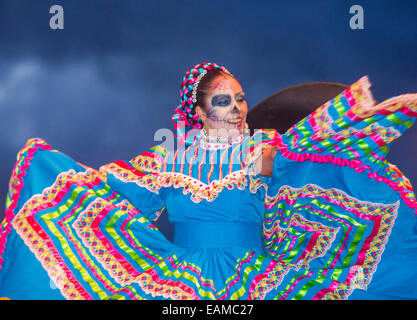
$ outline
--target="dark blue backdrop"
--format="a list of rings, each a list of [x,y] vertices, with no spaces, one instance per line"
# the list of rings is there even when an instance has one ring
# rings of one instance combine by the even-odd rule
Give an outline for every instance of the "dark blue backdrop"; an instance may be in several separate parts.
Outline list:
[[[334,81],[350,84],[363,75],[368,75],[373,83],[373,92],[379,101],[394,95],[417,91],[417,1],[289,1],[179,0],[175,1],[35,0],[0,0],[0,202],[4,204],[8,180],[19,148],[31,137],[42,137],[55,148],[66,153],[78,161],[96,168],[106,163],[121,159],[130,159],[152,145],[154,132],[160,128],[172,128],[170,117],[179,100],[179,85],[185,70],[201,61],[212,61],[225,66],[240,79],[251,106],[279,89],[307,81]],[[392,148],[390,158],[417,186],[417,125],[407,132]],[[361,4],[365,11],[364,30],[350,30],[349,25],[349,8],[355,4]],[[49,25],[49,9],[54,3],[64,7],[64,30],[50,30]],[[162,220],[161,231],[167,230],[166,220]]]

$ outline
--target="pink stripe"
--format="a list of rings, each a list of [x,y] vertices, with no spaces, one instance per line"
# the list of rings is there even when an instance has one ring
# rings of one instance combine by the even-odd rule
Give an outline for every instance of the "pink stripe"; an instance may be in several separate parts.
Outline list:
[[[69,268],[66,266],[64,261],[55,247],[52,241],[48,235],[44,232],[42,228],[37,222],[34,217],[35,214],[42,210],[50,208],[55,206],[60,203],[62,199],[66,194],[71,186],[71,182],[67,182],[65,186],[57,195],[52,201],[43,204],[33,210],[30,215],[26,217],[28,224],[30,224],[33,229],[44,241],[46,246],[52,253],[54,258],[58,261],[60,266],[65,273],[69,281],[73,284],[84,299],[93,299],[73,275]]]
[[[103,278],[99,275],[94,267],[88,261],[73,237],[71,235],[69,231],[69,227],[63,223],[70,218],[73,214],[81,205],[83,201],[87,196],[89,194],[85,193],[82,197],[79,202],[68,215],[64,216],[63,219],[57,222],[67,236],[68,240],[72,242],[78,254],[82,260],[92,272],[93,274],[105,287],[107,289],[111,292],[114,293],[116,292],[112,287],[108,285],[104,278]]]
[[[131,291],[131,290],[127,288],[122,288],[124,289],[119,290],[116,294],[120,292],[123,292],[127,293],[132,300],[138,300]]]
[[[178,270],[180,268],[185,271],[187,269],[197,274],[199,278],[200,282],[201,285],[205,287],[209,287],[214,291],[216,291],[215,286],[210,283],[203,280],[200,271],[195,268],[189,265],[186,265],[181,263],[178,265],[176,265],[174,260],[172,257],[168,257],[167,259],[171,264],[171,265],[173,268]]]
[[[292,238],[291,242],[290,243],[289,249],[287,250],[291,251],[294,248],[297,238],[296,236],[286,236],[291,239]],[[278,259],[278,260],[283,259],[286,253],[287,252],[283,252],[279,258]],[[283,239],[280,239],[280,241],[281,243]]]
[[[262,280],[269,277],[269,273],[275,268],[278,263],[277,261],[273,260],[272,260],[266,269],[264,273],[257,275],[252,282],[252,283],[248,291],[249,295],[248,296],[248,300],[253,300],[253,292],[257,284]],[[261,299],[263,299],[265,297],[262,295]],[[276,283],[273,285],[277,285]],[[279,280],[281,279],[276,279]]]
[[[331,163],[335,165],[344,166],[348,166],[354,169],[359,172],[366,170],[370,170],[370,166],[364,166],[361,160],[354,159],[356,160],[351,160],[335,157],[331,155],[324,155],[312,154],[304,153],[300,154],[289,151],[285,145],[281,145],[281,154],[287,158],[298,162],[302,162],[307,160],[311,162],[326,163]],[[406,187],[400,186],[401,182],[396,182],[392,181],[385,177],[380,176],[377,172],[369,172],[368,174],[369,178],[373,178],[380,182],[384,182],[395,191],[399,192],[401,198],[402,198],[406,205],[413,209],[417,209],[417,202],[415,198],[408,198],[409,193]],[[417,210],[415,210],[414,214],[417,214]]]
[[[246,260],[242,260],[239,264],[238,269],[237,271],[238,275],[232,282],[230,282],[226,289],[226,290],[225,294],[220,297],[219,296],[219,300],[221,300],[226,299],[230,288],[239,280],[241,276],[240,271],[243,263],[251,262],[250,261],[255,253],[256,252],[252,252]]]
[[[192,176],[193,161],[194,161],[197,156],[199,148],[199,145],[197,145],[196,149],[195,147],[195,151],[194,153],[190,160],[189,167],[189,174],[187,175]]]
[[[102,243],[110,253],[114,257],[116,258],[126,271],[134,277],[136,277],[140,274],[116,249],[113,245],[101,232],[99,225],[106,215],[112,210],[118,208],[113,205],[111,205],[106,207],[98,214],[94,220],[91,225],[92,230],[96,236]]]
[[[337,288],[340,283],[336,281],[332,281],[331,285],[327,288],[321,290],[311,299],[314,300],[321,300],[326,293],[332,292]]]
[[[307,277],[311,277],[311,276],[313,273],[313,271],[310,271],[307,276],[304,275],[300,277],[296,280],[285,294],[285,295],[280,298],[279,299],[279,300],[283,300],[286,299],[287,295],[292,292],[294,288],[298,283],[298,282]]]
[[[2,224],[4,224],[4,229],[0,230],[0,271],[2,267],[3,256],[7,239],[7,235],[12,231],[11,223],[15,215],[14,210],[20,197],[21,191],[24,185],[23,182],[23,178],[26,174],[26,171],[30,165],[33,158],[36,152],[40,150],[53,150],[49,145],[40,143],[35,140],[35,141],[29,143],[24,146],[19,153],[19,159],[14,166],[13,172],[11,177],[15,177],[18,183],[15,187],[14,193],[10,196],[11,203],[6,209],[4,220]],[[27,155],[25,159],[23,154],[26,150],[25,149],[32,145],[34,146],[27,150]],[[24,158],[24,163],[19,165],[19,162]],[[19,170],[20,168],[20,172],[16,172]],[[9,192],[13,192],[10,189]]]
[[[132,220],[132,217],[128,217],[123,223],[121,227],[121,230],[123,234],[128,240],[129,242],[132,246],[133,247],[137,249],[142,253],[148,258],[152,260],[153,263],[157,264],[161,261],[157,259],[157,258],[153,256],[148,254],[142,247],[137,246],[133,239],[130,236],[127,232],[126,230],[126,226],[128,222]]]
[[[309,241],[305,250],[304,249],[300,257],[296,262],[297,263],[300,261],[304,260],[307,254],[311,252],[315,245],[319,236],[317,233],[318,232],[314,232]]]
[[[117,195],[117,192],[114,191],[112,195],[105,199],[107,201],[111,202],[111,200],[115,199]]]
[[[199,300],[198,296],[193,289],[185,285],[183,282],[179,281],[173,281],[169,279],[164,280],[159,277],[159,276],[154,269],[150,269],[144,272],[144,273],[148,274],[152,279],[155,283],[157,283],[161,285],[168,285],[173,287],[177,287],[186,292],[192,295],[194,300]]]

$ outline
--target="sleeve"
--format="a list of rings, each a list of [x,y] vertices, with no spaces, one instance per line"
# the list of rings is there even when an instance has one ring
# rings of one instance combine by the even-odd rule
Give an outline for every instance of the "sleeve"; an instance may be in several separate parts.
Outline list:
[[[376,105],[370,89],[371,84],[366,76],[360,79],[334,98],[318,108],[313,112],[288,130],[282,137],[282,142],[288,152],[295,154],[309,154],[332,155],[346,159],[357,159],[368,160],[373,163],[384,159],[388,153],[390,144],[399,137],[416,121],[417,111],[417,94],[405,94],[388,99]]]
[[[142,214],[150,220],[157,220],[162,212],[165,210],[165,190],[160,188],[158,182],[158,175],[161,169],[163,160],[166,153],[166,149],[158,145],[128,161],[117,161],[105,165],[100,168],[100,172],[104,174],[107,184],[130,201]]]
[[[124,295],[133,299],[148,299],[157,294],[180,298],[189,293],[164,280],[167,265],[173,257],[182,257],[183,251],[165,238],[151,221],[164,208],[164,196],[157,184],[157,177],[165,151],[157,146],[129,161],[118,161],[104,166],[98,171],[79,163],[63,153],[53,150],[43,139],[31,139],[20,151],[10,180],[5,219],[1,225],[0,252],[0,296],[12,299],[105,299]]]
[[[306,161],[318,163],[326,163],[338,166],[347,166],[359,172],[365,172],[371,178],[379,181],[383,180],[399,193],[406,204],[412,208],[417,209],[417,202],[410,182],[395,165],[388,162],[386,158],[391,143],[397,139],[416,122],[417,114],[417,93],[407,94],[393,97],[375,105],[368,78],[364,76],[346,89],[337,96],[319,107],[309,115],[293,126],[281,136],[275,139],[274,143],[279,145],[280,155],[274,160],[275,173],[269,183],[273,185],[279,185],[280,173],[283,166]]]
[[[309,286],[294,285],[294,291],[308,292],[316,299],[345,299],[358,291],[367,290],[368,297],[417,298],[417,289],[410,284],[417,278],[417,258],[410,250],[417,247],[417,202],[410,182],[397,167],[386,160],[390,144],[398,138],[415,122],[417,114],[417,94],[406,94],[388,99],[375,105],[370,89],[370,84],[367,77],[363,77],[334,98],[321,106],[281,135],[277,134],[272,140],[279,150],[275,157],[272,177],[263,180],[266,186],[263,240],[266,255],[290,265],[289,281],[297,281],[297,275],[302,274],[310,279]],[[314,291],[317,283],[327,283],[327,288]]]

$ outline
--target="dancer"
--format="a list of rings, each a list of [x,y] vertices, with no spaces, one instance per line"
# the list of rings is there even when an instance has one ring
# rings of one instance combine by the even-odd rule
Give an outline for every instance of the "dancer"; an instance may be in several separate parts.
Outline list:
[[[260,129],[249,136],[246,123],[247,105],[243,90],[238,81],[227,69],[214,63],[201,63],[187,71],[180,87],[181,102],[173,115],[175,134],[129,161],[117,161],[103,166],[98,170],[92,169],[53,149],[43,139],[32,139],[21,149],[10,181],[6,215],[1,227],[0,296],[14,299],[327,299],[417,299],[417,203],[410,181],[386,157],[390,144],[411,126],[417,115],[417,94],[404,94],[375,105],[367,76],[363,77],[281,135],[274,130]],[[174,241],[168,241],[152,222],[165,213],[174,225]]]

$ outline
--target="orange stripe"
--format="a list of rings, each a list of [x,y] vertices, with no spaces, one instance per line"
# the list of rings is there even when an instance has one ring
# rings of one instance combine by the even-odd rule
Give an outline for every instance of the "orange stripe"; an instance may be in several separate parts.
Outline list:
[[[220,159],[220,165],[219,178],[217,179],[222,179],[223,177],[223,164],[226,153],[227,154],[229,150],[229,148],[226,148],[223,152],[223,153]]]
[[[163,170],[162,172],[166,172],[168,159],[170,157],[168,157],[171,152],[172,151],[168,151],[164,159]]]
[[[242,168],[243,168],[243,164],[241,159],[242,159],[243,148],[244,147],[240,148],[240,151],[238,157],[241,167]]]
[[[181,160],[180,173],[183,173],[184,163],[184,161],[185,163],[184,158],[186,154],[186,152],[184,149],[183,154],[181,158]]]
[[[207,149],[205,149],[202,160],[201,161],[198,167],[198,180],[202,181],[201,180],[201,167],[205,161],[206,153],[207,153]]]
[[[174,155],[172,167],[172,172],[176,172],[175,171],[176,160],[178,155],[178,151],[177,149]]]
[[[192,164],[195,159],[197,156],[199,148],[199,145],[198,145],[195,150],[194,154],[191,158],[190,161],[189,172],[189,176],[192,176]]]
[[[239,158],[240,159],[242,152],[242,143],[238,144],[237,145],[233,150],[230,157],[229,170],[229,174],[233,172],[234,157],[236,150],[240,149]],[[241,164],[242,164],[240,160],[239,160]],[[242,168],[242,165],[241,166]]]
[[[217,150],[213,150],[212,155],[211,153],[210,164],[210,168],[207,179],[207,183],[210,183],[210,178],[212,173],[214,169],[213,158],[216,154],[217,157]]]
[[[183,157],[182,155],[181,167],[180,172],[183,173],[183,169],[185,164],[185,160],[186,156],[190,149],[191,149],[192,145],[190,145],[184,152]]]

